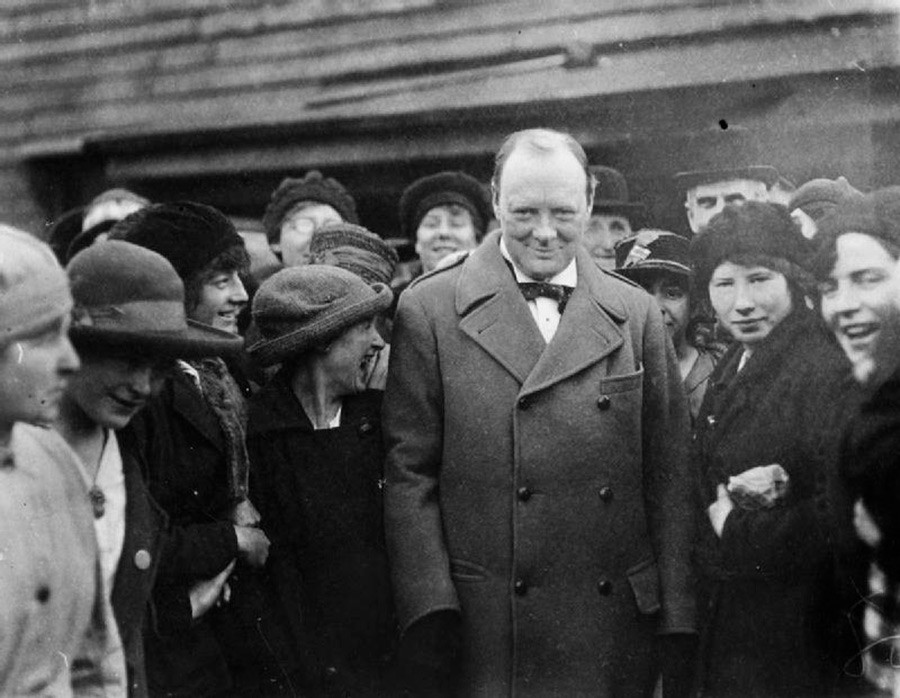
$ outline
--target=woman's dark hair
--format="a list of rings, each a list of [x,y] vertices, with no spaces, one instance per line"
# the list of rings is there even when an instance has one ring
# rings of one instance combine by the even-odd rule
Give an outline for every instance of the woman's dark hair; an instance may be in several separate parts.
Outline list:
[[[244,245],[233,245],[218,255],[199,271],[190,276],[185,283],[185,308],[189,313],[199,305],[201,291],[204,285],[219,273],[227,273],[236,272],[241,275],[247,274],[250,264],[250,257]]]

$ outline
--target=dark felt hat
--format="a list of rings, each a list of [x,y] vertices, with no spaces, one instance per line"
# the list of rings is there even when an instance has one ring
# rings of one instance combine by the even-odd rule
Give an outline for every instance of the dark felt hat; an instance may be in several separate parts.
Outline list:
[[[729,127],[724,130],[718,127],[694,133],[688,139],[687,150],[690,154],[689,167],[675,175],[675,182],[682,193],[701,184],[738,179],[748,179],[763,182],[769,188],[780,178],[776,168],[759,163],[764,161],[759,142],[748,129],[740,127]]]
[[[624,276],[636,281],[650,272],[669,272],[687,276],[691,275],[690,260],[690,242],[682,236],[662,230],[644,229],[633,236],[620,241],[615,245],[616,270]]]
[[[783,271],[795,281],[806,283],[809,279],[804,267],[808,264],[811,250],[810,244],[783,206],[766,202],[749,201],[739,205],[729,204],[720,213],[713,217],[704,231],[694,237],[690,246],[691,267],[694,271],[697,288],[705,288],[714,270],[723,262],[744,258],[763,260],[779,260],[779,271]]]
[[[79,206],[63,213],[51,223],[48,229],[47,241],[58,261],[64,265],[68,259],[67,255],[69,247],[73,241],[82,231],[82,223],[85,210],[85,206]]]
[[[359,222],[354,199],[343,185],[334,178],[325,178],[318,170],[311,170],[302,178],[285,178],[272,194],[262,219],[270,244],[279,241],[282,223],[289,213],[301,202],[310,201],[328,205],[335,209],[344,221],[355,224]]]
[[[633,228],[639,227],[643,220],[646,210],[643,204],[630,201],[626,179],[619,171],[613,168],[604,166],[593,166],[589,168],[595,179],[596,186],[592,212],[599,214],[618,215],[627,218],[631,223]]]
[[[70,244],[66,252],[65,258],[67,262],[79,252],[95,243],[98,237],[105,233],[109,233],[117,221],[114,219],[106,219],[77,234]]]
[[[255,323],[255,334],[247,350],[263,366],[273,365],[305,351],[319,342],[335,337],[351,326],[388,308],[392,301],[392,292],[386,285],[378,283],[370,285],[350,271],[329,265],[305,265],[281,270],[262,283],[253,301],[252,312]]]
[[[164,357],[190,358],[223,354],[240,350],[244,342],[239,336],[187,319],[184,307],[184,285],[173,267],[163,256],[143,247],[118,240],[108,240],[89,247],[75,255],[66,268],[75,304],[70,335],[77,347],[84,348],[116,349]]]
[[[194,202],[175,202],[150,205],[128,216],[114,225],[108,239],[118,239],[133,243],[154,251],[166,258],[173,266],[182,280],[187,280],[200,271],[222,253],[234,246],[245,247],[244,241],[236,231],[232,222],[215,208]]]
[[[361,226],[348,223],[338,223],[325,226],[314,233],[310,242],[311,264],[326,264],[339,267],[355,273],[368,283],[376,283],[389,284],[393,276],[398,260],[397,252],[376,234]]]
[[[435,207],[452,204],[463,206],[471,213],[476,232],[476,239],[480,241],[493,214],[491,201],[486,187],[473,177],[461,171],[445,171],[415,180],[402,194],[399,205],[399,212],[402,232],[409,239],[415,241],[417,231],[420,223],[427,213]]]

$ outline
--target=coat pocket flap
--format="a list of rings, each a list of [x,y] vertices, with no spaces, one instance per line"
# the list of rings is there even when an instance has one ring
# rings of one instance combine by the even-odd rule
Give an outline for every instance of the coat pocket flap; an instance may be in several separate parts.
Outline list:
[[[644,371],[642,367],[638,371],[631,373],[604,377],[600,381],[600,391],[604,394],[608,394],[626,392],[637,389],[641,387]]]
[[[661,609],[659,572],[655,560],[650,559],[633,567],[626,572],[629,582],[632,588],[639,611],[643,614],[653,614]]]
[[[487,579],[487,571],[484,567],[473,562],[456,558],[452,558],[450,561],[451,574],[452,578],[458,581],[471,581],[469,582],[483,581]]]

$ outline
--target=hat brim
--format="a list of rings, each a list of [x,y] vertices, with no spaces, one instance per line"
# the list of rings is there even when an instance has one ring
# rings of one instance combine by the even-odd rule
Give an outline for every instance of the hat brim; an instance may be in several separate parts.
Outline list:
[[[770,188],[778,179],[778,171],[772,166],[746,166],[744,167],[689,171],[677,173],[674,177],[675,182],[683,192],[701,184],[720,181],[726,181],[738,179],[749,179],[763,182]]]
[[[217,356],[239,352],[243,346],[243,337],[188,319],[188,326],[183,330],[175,332],[147,332],[123,331],[92,326],[73,326],[70,330],[70,337],[76,348],[109,349],[124,350],[138,354],[171,358],[199,358],[209,356]]]
[[[689,278],[691,275],[691,270],[687,267],[672,261],[658,260],[650,260],[625,268],[617,268],[615,271],[619,274],[633,281],[639,282],[649,276],[661,273],[670,273]]]
[[[280,363],[292,356],[302,353],[317,342],[339,334],[354,324],[387,309],[392,304],[393,294],[390,288],[382,283],[370,287],[375,290],[376,295],[341,310],[346,314],[340,324],[336,326],[326,318],[316,323],[299,327],[295,330],[272,338],[265,338],[255,323],[251,329],[253,333],[252,343],[248,346],[247,351],[263,367]]]

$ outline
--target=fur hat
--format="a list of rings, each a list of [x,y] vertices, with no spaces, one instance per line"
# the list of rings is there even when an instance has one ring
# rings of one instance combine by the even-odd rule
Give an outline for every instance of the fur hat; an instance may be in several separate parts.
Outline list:
[[[728,204],[722,212],[713,217],[706,229],[693,239],[690,246],[690,252],[697,288],[705,289],[714,270],[723,262],[746,259],[755,260],[762,265],[777,264],[777,270],[803,286],[809,282],[809,276],[805,269],[810,251],[809,243],[783,206],[765,202],[749,201],[739,205]]]
[[[334,178],[324,178],[321,172],[312,169],[301,179],[285,177],[272,194],[262,220],[270,244],[277,243],[280,238],[281,226],[285,219],[298,204],[305,201],[310,201],[328,205],[335,209],[344,221],[355,224],[359,222],[354,199],[343,185]]]
[[[645,212],[645,208],[642,204],[630,201],[627,184],[624,176],[616,169],[604,166],[593,166],[589,168],[595,179],[596,186],[592,212],[597,214],[618,215],[628,219],[634,229],[641,225]]]
[[[325,265],[306,265],[285,269],[273,275],[261,285],[253,301],[252,313],[258,335],[247,349],[263,366],[273,365],[307,350],[316,343],[336,336],[354,324],[388,308],[392,300],[392,292],[386,285],[378,283],[368,285],[356,274],[341,268]]]
[[[487,189],[473,177],[461,171],[445,171],[418,179],[405,189],[401,196],[399,207],[401,227],[404,236],[415,242],[417,231],[422,220],[430,210],[436,207],[452,204],[460,205],[470,212],[476,232],[476,239],[480,241],[493,214],[491,201]]]
[[[116,224],[110,232],[109,239],[118,239],[142,246],[160,254],[170,262],[183,281],[187,281],[225,251],[234,246],[245,247],[243,239],[239,236],[230,220],[215,208],[198,203],[184,201],[171,203],[154,204],[135,212]]]
[[[690,243],[686,238],[667,231],[648,229],[643,229],[633,236],[620,241],[615,245],[616,271],[627,278],[637,281],[644,275],[651,272],[668,272],[690,277]]]
[[[0,319],[0,347],[6,346],[9,342],[30,336],[39,331],[53,321],[68,314],[72,306],[72,300],[66,275],[49,246],[28,233],[0,223]]]
[[[353,272],[370,284],[376,283],[389,284],[393,276],[398,260],[397,252],[376,234],[361,226],[348,223],[339,223],[325,226],[313,234],[310,244],[311,263],[332,265]]]
[[[184,305],[184,285],[172,265],[162,256],[144,247],[117,240],[110,240],[91,246],[75,255],[67,268],[75,304],[70,336],[78,348],[118,348],[142,354],[188,358],[216,355],[239,350],[242,345],[241,337],[186,319]]]

